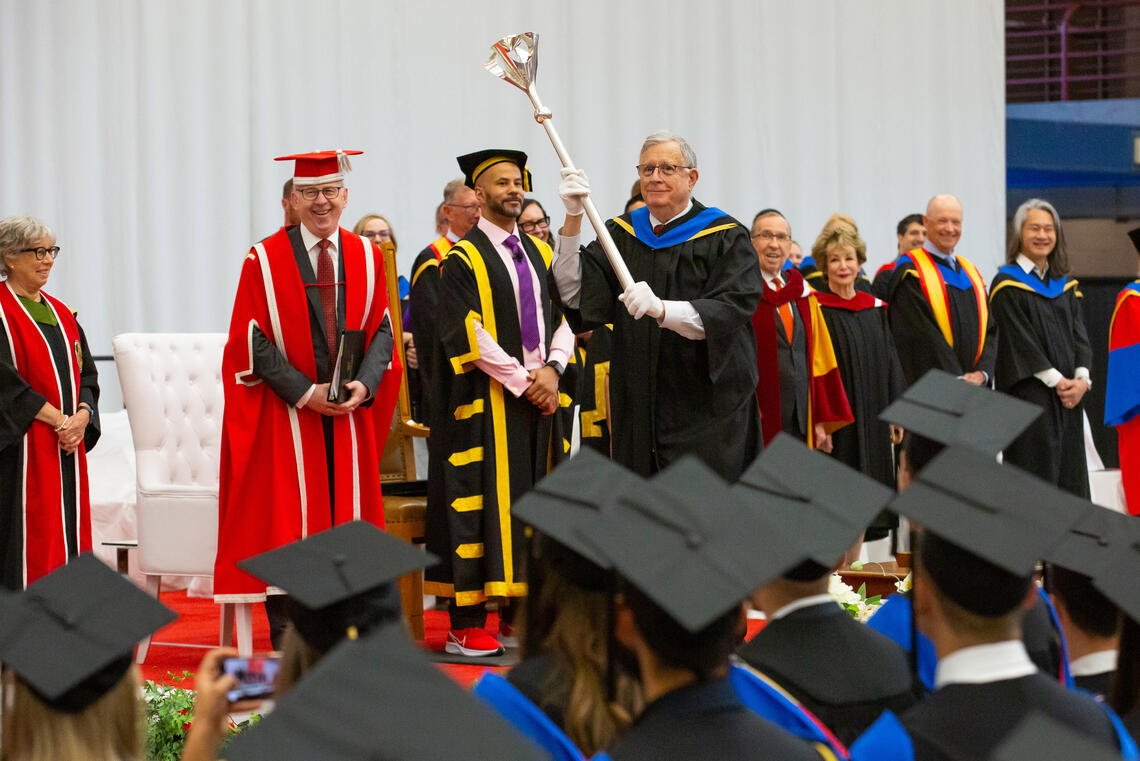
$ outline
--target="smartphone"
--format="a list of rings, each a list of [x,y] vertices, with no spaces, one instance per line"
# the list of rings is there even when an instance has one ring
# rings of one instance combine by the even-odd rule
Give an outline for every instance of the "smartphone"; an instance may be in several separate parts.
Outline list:
[[[248,658],[232,657],[223,659],[222,673],[235,676],[240,682],[238,688],[227,692],[227,698],[230,702],[258,698],[265,698],[273,695],[275,681],[280,659],[270,656],[257,656]]]

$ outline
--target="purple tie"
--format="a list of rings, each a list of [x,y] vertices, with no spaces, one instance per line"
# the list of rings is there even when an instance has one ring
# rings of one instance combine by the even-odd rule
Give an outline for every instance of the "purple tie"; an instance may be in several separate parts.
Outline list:
[[[512,252],[514,264],[517,273],[520,308],[520,329],[523,347],[527,351],[535,351],[539,345],[539,335],[534,293],[531,273],[518,238],[514,235],[509,235],[504,242],[505,247]]]

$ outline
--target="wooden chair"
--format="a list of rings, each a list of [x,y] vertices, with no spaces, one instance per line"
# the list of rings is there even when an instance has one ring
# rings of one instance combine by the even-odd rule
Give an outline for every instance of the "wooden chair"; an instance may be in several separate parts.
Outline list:
[[[388,436],[379,464],[386,529],[389,534],[420,545],[425,542],[426,499],[427,481],[417,479],[413,449],[413,438],[426,438],[429,432],[427,427],[412,422],[407,377],[405,371]],[[400,578],[399,588],[407,625],[414,637],[421,640],[425,637],[423,605],[423,572],[419,571]],[[387,242],[382,244],[393,333],[402,365],[407,367],[402,338],[403,330],[394,244]]]

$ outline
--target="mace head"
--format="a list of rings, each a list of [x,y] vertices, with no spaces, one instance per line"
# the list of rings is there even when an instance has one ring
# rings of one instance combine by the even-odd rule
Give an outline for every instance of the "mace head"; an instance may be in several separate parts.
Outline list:
[[[492,54],[484,66],[487,71],[525,91],[536,80],[538,57],[537,53],[538,33],[528,32],[505,37],[492,45]]]

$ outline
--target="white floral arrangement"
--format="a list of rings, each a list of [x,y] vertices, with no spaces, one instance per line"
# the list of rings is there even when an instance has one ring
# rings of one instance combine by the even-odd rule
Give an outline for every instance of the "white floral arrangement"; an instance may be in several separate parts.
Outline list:
[[[852,617],[861,622],[865,622],[869,620],[883,603],[882,595],[878,595],[868,598],[866,594],[866,585],[862,584],[857,591],[842,580],[841,576],[834,572],[830,578],[828,592]],[[911,588],[912,578],[909,573],[904,579],[895,581],[895,588],[900,593],[907,591]]]

